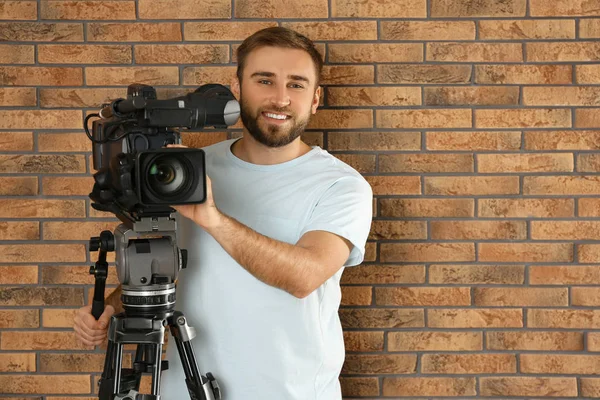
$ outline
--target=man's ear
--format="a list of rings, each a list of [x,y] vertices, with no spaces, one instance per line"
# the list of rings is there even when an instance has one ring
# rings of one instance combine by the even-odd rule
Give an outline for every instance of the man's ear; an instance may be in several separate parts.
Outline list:
[[[232,79],[230,87],[232,92],[236,98],[237,99],[239,100],[240,96],[240,83],[238,78],[236,77],[233,79]]]
[[[312,114],[315,114],[320,103],[320,99],[322,94],[322,90],[323,90],[321,86],[319,86],[316,90],[314,96],[313,95],[313,100],[311,106],[311,110]]]

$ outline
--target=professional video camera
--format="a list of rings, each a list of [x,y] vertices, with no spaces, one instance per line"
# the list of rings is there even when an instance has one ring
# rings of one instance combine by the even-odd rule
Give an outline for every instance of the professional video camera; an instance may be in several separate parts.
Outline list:
[[[113,232],[105,231],[89,240],[90,251],[99,251],[98,261],[89,270],[96,278],[91,312],[97,320],[103,312],[105,284],[108,272],[107,252],[115,250],[117,274],[122,287],[123,313],[112,316],[109,327],[106,359],[98,391],[100,400],[160,400],[160,372],[168,367],[168,361],[161,359],[165,328],[169,328],[180,356],[191,400],[213,400],[221,398],[221,389],[212,374],[200,375],[191,343],[196,331],[189,326],[183,313],[175,310],[175,286],[179,271],[186,267],[187,251],[177,246],[175,209],[171,205],[202,203],[206,200],[206,177],[204,153],[201,149],[164,147],[169,144],[180,144],[180,133],[173,128],[200,129],[206,127],[225,128],[236,123],[240,114],[240,106],[230,91],[222,85],[208,84],[185,96],[158,101],[154,87],[132,83],[128,88],[127,99],[118,99],[104,106],[99,113],[87,116],[84,125],[87,136],[93,143],[94,187],[89,196],[95,209],[112,212],[123,222]],[[138,344],[132,368],[122,368],[124,344]],[[138,393],[142,373],[152,373],[152,395]],[[88,128],[89,118],[100,117],[93,122],[91,134]]]

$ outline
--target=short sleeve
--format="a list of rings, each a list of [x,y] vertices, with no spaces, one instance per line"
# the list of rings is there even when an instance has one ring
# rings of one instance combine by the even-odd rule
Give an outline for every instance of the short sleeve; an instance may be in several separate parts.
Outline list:
[[[372,218],[372,206],[373,196],[371,187],[362,176],[347,176],[339,179],[326,190],[317,203],[306,224],[301,230],[300,237],[307,232],[319,230],[333,233],[346,239],[352,243],[353,247],[349,257],[344,266],[348,267],[360,264],[364,258],[366,242],[369,234]]]

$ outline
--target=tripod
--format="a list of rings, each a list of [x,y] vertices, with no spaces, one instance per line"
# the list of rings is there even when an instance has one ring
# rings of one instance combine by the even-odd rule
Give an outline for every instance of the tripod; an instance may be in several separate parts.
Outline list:
[[[170,217],[147,217],[133,223],[131,229],[121,223],[114,232],[102,231],[99,237],[92,237],[89,242],[91,251],[99,250],[98,262],[90,268],[90,274],[95,276],[94,298],[92,305],[92,313],[97,320],[104,310],[104,293],[108,267],[106,256],[108,251],[115,251],[118,277],[123,289],[122,299],[124,312],[112,316],[109,325],[107,351],[102,375],[99,384],[99,400],[160,400],[160,382],[161,372],[168,368],[168,361],[161,359],[166,327],[170,330],[183,366],[187,387],[191,400],[221,400],[221,389],[212,374],[200,375],[191,341],[196,335],[195,329],[189,326],[183,313],[175,310],[175,282],[178,271],[186,266],[188,252],[176,246],[176,221]],[[137,344],[133,368],[122,368],[124,344]],[[143,373],[152,373],[152,394],[139,394],[140,381]],[[130,263],[136,267],[129,268]]]

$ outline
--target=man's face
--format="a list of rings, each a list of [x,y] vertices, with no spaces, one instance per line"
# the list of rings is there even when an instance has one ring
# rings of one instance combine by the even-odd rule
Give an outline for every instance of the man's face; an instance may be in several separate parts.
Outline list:
[[[310,56],[302,50],[273,47],[264,47],[253,51],[247,57],[241,85],[234,83],[233,90],[238,97],[241,105],[241,117],[245,127],[255,140],[269,147],[280,147],[291,143],[303,133],[309,121],[311,114],[315,113],[318,106],[321,89],[316,89],[316,74],[314,64]]]

